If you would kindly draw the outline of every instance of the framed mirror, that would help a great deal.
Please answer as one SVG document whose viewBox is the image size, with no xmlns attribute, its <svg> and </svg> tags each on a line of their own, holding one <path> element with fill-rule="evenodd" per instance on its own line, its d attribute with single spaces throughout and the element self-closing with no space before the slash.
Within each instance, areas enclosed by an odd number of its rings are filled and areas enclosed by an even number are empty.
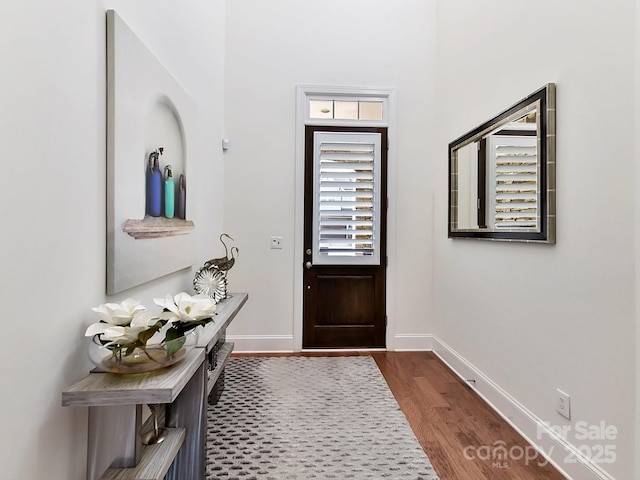
<svg viewBox="0 0 640 480">
<path fill-rule="evenodd" d="M 472 238 L 507 241 L 555 243 L 555 84 L 549 83 L 493 118 L 455 140 L 449 144 L 449 198 L 448 238 Z"/>
</svg>

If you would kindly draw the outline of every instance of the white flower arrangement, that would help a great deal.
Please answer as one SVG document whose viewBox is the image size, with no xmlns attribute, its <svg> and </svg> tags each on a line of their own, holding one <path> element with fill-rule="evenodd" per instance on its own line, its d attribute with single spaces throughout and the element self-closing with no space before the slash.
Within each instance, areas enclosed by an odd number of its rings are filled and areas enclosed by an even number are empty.
<svg viewBox="0 0 640 480">
<path fill-rule="evenodd" d="M 213 321 L 216 305 L 212 299 L 203 295 L 191 296 L 183 291 L 174 296 L 168 295 L 164 298 L 155 298 L 153 302 L 164 309 L 157 315 L 153 315 L 137 300 L 129 298 L 120 303 L 107 303 L 91 309 L 100 316 L 100 322 L 92 324 L 86 329 L 85 336 L 94 338 L 94 341 L 109 349 L 114 357 L 121 359 L 133 353 L 137 347 L 146 352 L 148 343 L 155 335 L 159 344 L 166 347 L 167 357 L 170 357 L 184 346 L 186 334 L 197 327 Z"/>
</svg>

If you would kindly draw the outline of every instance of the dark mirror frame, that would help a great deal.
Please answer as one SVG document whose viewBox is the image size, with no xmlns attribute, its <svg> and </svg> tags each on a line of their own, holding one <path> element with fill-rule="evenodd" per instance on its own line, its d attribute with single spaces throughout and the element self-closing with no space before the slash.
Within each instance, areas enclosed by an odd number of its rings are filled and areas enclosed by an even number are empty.
<svg viewBox="0 0 640 480">
<path fill-rule="evenodd" d="M 483 124 L 455 140 L 449 144 L 448 238 L 471 238 L 502 241 L 532 242 L 554 244 L 556 239 L 556 204 L 555 165 L 556 161 L 555 142 L 556 133 L 555 116 L 555 84 L 549 83 Z M 508 228 L 492 229 L 480 227 L 474 228 L 458 228 L 458 200 L 459 196 L 458 179 L 458 150 L 465 146 L 489 137 L 523 115 L 536 109 L 537 165 L 538 169 L 537 194 L 537 211 L 538 219 L 536 228 Z"/>
</svg>

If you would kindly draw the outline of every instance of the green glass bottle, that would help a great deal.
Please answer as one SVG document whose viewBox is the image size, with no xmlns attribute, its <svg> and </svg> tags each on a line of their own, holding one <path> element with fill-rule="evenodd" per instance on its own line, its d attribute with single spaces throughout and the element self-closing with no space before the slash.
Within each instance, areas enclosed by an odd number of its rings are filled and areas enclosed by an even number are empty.
<svg viewBox="0 0 640 480">
<path fill-rule="evenodd" d="M 164 198 L 165 216 L 167 218 L 173 218 L 175 211 L 175 186 L 174 181 L 172 177 L 172 165 L 166 165 L 165 168 Z"/>
</svg>

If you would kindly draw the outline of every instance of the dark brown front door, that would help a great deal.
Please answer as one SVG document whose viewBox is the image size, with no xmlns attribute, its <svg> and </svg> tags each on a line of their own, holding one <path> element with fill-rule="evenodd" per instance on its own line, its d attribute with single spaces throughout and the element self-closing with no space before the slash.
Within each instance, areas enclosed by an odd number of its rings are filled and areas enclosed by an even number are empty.
<svg viewBox="0 0 640 480">
<path fill-rule="evenodd" d="M 387 198 L 386 175 L 387 153 L 387 128 L 307 126 L 305 138 L 305 177 L 304 264 L 299 267 L 304 269 L 303 332 L 303 348 L 364 348 L 385 346 L 386 316 L 386 238 Z"/>
</svg>

